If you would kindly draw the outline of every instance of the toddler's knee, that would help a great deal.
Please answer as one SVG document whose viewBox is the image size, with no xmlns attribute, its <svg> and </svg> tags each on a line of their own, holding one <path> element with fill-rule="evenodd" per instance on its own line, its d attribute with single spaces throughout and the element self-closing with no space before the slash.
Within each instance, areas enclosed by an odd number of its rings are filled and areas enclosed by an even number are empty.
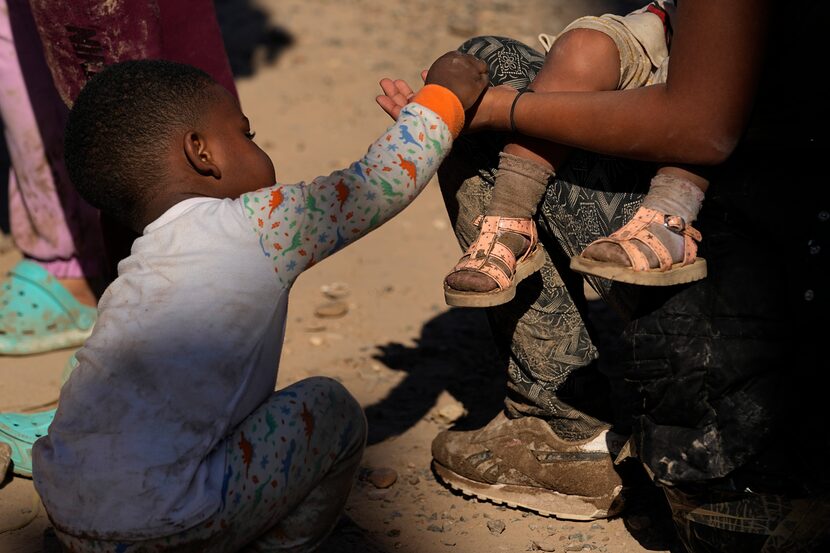
<svg viewBox="0 0 830 553">
<path fill-rule="evenodd" d="M 550 80 L 554 90 L 562 89 L 561 82 L 564 76 L 575 90 L 607 90 L 616 88 L 618 84 L 620 58 L 618 49 L 613 39 L 603 32 L 591 29 L 577 28 L 565 32 L 555 40 L 545 59 L 544 67 L 548 74 L 556 74 L 558 78 L 552 79 L 538 79 L 534 81 L 534 90 L 545 91 L 546 80 Z"/>
</svg>

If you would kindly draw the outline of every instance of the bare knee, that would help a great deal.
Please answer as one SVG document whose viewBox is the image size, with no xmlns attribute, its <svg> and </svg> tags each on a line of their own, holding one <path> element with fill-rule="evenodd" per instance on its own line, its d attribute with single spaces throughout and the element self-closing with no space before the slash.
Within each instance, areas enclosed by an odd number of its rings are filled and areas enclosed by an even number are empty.
<svg viewBox="0 0 830 553">
<path fill-rule="evenodd" d="M 543 67 L 531 85 L 534 90 L 542 92 L 567 91 L 590 91 L 613 90 L 618 87 L 620 71 L 620 56 L 616 45 L 612 39 L 604 33 L 596 30 L 577 28 L 566 32 L 557 38 L 547 56 Z"/>
</svg>

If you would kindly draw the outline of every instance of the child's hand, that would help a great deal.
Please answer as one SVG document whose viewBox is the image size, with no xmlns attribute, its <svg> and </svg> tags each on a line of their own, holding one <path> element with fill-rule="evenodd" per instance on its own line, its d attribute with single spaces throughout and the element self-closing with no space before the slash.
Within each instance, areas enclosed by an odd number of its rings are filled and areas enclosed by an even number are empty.
<svg viewBox="0 0 830 553">
<path fill-rule="evenodd" d="M 465 110 L 473 106 L 486 88 L 489 82 L 489 77 L 486 64 L 482 61 L 472 56 L 455 51 L 451 51 L 437 59 L 428 70 L 423 70 L 421 76 L 426 84 L 438 84 L 452 90 L 459 98 Z M 379 83 L 383 91 L 383 95 L 376 96 L 376 101 L 389 116 L 397 120 L 401 109 L 410 101 L 414 94 L 412 89 L 406 81 L 400 79 L 394 80 L 385 77 Z"/>
<path fill-rule="evenodd" d="M 394 80 L 388 78 L 384 78 L 379 82 L 384 94 L 376 97 L 376 101 L 380 106 L 392 119 L 397 120 L 399 116 L 401 109 L 406 106 L 414 95 L 414 93 L 406 81 L 400 79 Z M 425 70 L 421 75 L 425 79 L 426 72 Z"/>
<path fill-rule="evenodd" d="M 451 90 L 459 98 L 465 111 L 471 108 L 478 100 L 489 83 L 488 67 L 483 61 L 473 56 L 456 51 L 450 51 L 437 59 L 429 69 L 425 78 L 425 83 L 441 85 Z"/>
</svg>

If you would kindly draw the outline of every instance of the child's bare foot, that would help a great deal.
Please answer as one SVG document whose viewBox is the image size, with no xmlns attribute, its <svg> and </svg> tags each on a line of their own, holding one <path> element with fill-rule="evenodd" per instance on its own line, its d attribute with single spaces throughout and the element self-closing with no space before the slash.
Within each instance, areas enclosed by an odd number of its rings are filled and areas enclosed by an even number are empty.
<svg viewBox="0 0 830 553">
<path fill-rule="evenodd" d="M 449 305 L 469 307 L 485 307 L 503 304 L 511 300 L 515 295 L 515 286 L 528 276 L 540 269 L 544 262 L 544 255 L 538 242 L 535 225 L 531 219 L 486 216 L 480 219 L 480 234 L 453 270 L 445 279 L 445 299 Z"/>
</svg>

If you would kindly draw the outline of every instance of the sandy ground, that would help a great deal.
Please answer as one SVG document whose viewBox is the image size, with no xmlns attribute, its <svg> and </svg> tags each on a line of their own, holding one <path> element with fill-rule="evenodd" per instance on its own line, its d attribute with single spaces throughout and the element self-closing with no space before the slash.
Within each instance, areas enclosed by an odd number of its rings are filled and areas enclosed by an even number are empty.
<svg viewBox="0 0 830 553">
<path fill-rule="evenodd" d="M 675 550 L 671 528 L 659 493 L 647 487 L 634 494 L 625 516 L 591 523 L 569 522 L 465 499 L 437 484 L 429 468 L 431 438 L 455 422 L 472 428 L 489 419 L 500 407 L 506 374 L 498 364 L 482 312 L 446 308 L 440 282 L 460 254 L 434 181 L 409 209 L 377 232 L 301 276 L 292 295 L 279 387 L 312 375 L 327 375 L 341 380 L 365 406 L 371 430 L 363 472 L 382 467 L 394 469 L 399 477 L 389 489 L 379 490 L 363 479 L 354 488 L 343 519 L 321 551 L 327 552 L 373 551 L 418 553 L 545 550 L 626 553 Z M 627 7 L 621 2 L 546 0 L 482 0 L 476 3 L 439 1 L 321 0 L 227 0 L 217 4 L 243 107 L 257 133 L 257 142 L 272 156 L 281 182 L 307 179 L 350 164 L 390 122 L 374 103 L 380 76 L 404 77 L 415 84 L 419 71 L 434 58 L 475 34 L 499 34 L 535 44 L 538 32 L 555 33 L 577 15 Z M 0 358 L 0 411 L 39 410 L 57 400 L 61 370 L 71 350 L 23 358 Z M 47 520 L 29 479 L 15 478 L 0 484 L 0 553 L 56 551 Z M 0 270 L 4 271 L 19 258 L 15 251 L 0 255 Z M 321 317 L 318 308 L 333 310 L 336 317 Z M 331 304 L 333 290 L 339 303 Z"/>
</svg>

